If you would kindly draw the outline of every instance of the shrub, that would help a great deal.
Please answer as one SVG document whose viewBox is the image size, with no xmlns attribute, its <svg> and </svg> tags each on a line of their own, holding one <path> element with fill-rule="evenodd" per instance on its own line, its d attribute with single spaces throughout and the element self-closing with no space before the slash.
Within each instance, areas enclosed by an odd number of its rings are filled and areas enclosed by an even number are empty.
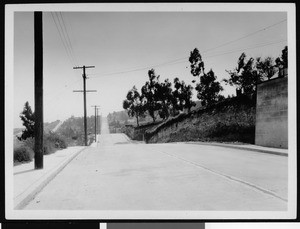
<svg viewBox="0 0 300 229">
<path fill-rule="evenodd" d="M 63 149 L 67 148 L 67 144 L 65 138 L 55 133 L 51 132 L 50 133 L 45 135 L 44 138 L 44 155 L 52 154 L 53 153 L 59 149 Z"/>
<path fill-rule="evenodd" d="M 45 138 L 44 141 L 44 148 L 43 146 L 44 151 L 44 155 L 46 155 L 54 153 L 57 149 L 56 150 L 54 142 L 50 141 L 49 139 Z"/>
<path fill-rule="evenodd" d="M 32 161 L 32 160 L 34 156 L 35 146 L 35 142 L 34 138 L 26 138 L 28 139 L 22 141 L 18 141 L 14 143 L 14 162 L 25 162 Z M 64 138 L 55 133 L 44 134 L 44 155 L 52 154 L 53 153 L 59 149 L 62 149 L 67 148 L 67 144 Z"/>
<path fill-rule="evenodd" d="M 14 162 L 27 162 L 32 161 L 32 160 L 34 156 L 34 151 L 29 147 L 24 144 L 22 144 L 14 149 Z"/>
<path fill-rule="evenodd" d="M 27 147 L 28 147 L 34 151 L 35 146 L 35 142 L 34 138 L 30 137 L 31 138 L 27 138 L 27 139 L 22 141 L 22 144 L 26 146 Z"/>
<path fill-rule="evenodd" d="M 54 147 L 57 149 L 63 149 L 67 148 L 67 146 L 66 139 L 63 137 L 55 133 L 51 132 L 50 133 L 45 135 L 44 140 L 45 138 L 45 142 L 48 141 L 54 144 Z"/>
</svg>

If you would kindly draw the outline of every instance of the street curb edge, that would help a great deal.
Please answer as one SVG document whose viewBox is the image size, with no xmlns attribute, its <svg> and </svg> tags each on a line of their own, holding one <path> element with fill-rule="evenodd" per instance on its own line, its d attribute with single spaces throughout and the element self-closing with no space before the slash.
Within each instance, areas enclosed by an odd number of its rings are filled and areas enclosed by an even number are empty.
<svg viewBox="0 0 300 229">
<path fill-rule="evenodd" d="M 53 179 L 54 179 L 56 175 L 60 173 L 69 163 L 83 151 L 87 149 L 88 148 L 83 148 L 67 159 L 59 165 L 53 169 L 49 173 L 44 180 L 28 190 L 26 193 L 15 199 L 14 200 L 14 209 L 16 210 L 20 210 L 24 208 L 47 184 Z"/>
</svg>

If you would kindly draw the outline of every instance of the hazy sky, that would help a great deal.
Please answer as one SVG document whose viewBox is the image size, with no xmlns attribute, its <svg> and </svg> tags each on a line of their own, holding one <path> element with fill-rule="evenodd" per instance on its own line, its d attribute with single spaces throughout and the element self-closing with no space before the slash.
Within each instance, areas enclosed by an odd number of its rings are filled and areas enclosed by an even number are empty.
<svg viewBox="0 0 300 229">
<path fill-rule="evenodd" d="M 87 107 L 88 115 L 94 115 L 93 105 L 100 105 L 102 115 L 106 115 L 110 112 L 122 110 L 122 104 L 127 92 L 135 84 L 139 90 L 148 79 L 147 72 L 152 66 L 161 77 L 161 80 L 168 78 L 172 81 L 176 76 L 190 84 L 194 78 L 190 73 L 188 58 L 190 51 L 197 47 L 200 51 L 204 61 L 207 72 L 211 67 L 216 74 L 218 81 L 229 77 L 225 70 L 231 70 L 236 67 L 238 58 L 244 50 L 248 57 L 271 56 L 275 58 L 281 55 L 281 51 L 287 43 L 287 22 L 282 20 L 288 19 L 286 13 L 279 12 L 135 12 L 63 12 L 59 13 L 43 12 L 44 58 L 44 121 L 49 122 L 57 120 L 64 120 L 71 116 L 83 116 L 83 93 L 74 93 L 73 90 L 82 90 L 82 70 L 73 70 L 74 65 L 94 65 L 96 69 L 87 69 L 87 89 L 99 91 L 95 93 L 87 93 Z M 27 100 L 34 109 L 33 41 L 33 12 L 15 12 L 14 21 L 14 127 L 22 127 L 19 114 Z M 72 58 L 68 55 L 58 31 L 59 25 L 66 29 L 67 33 L 63 39 L 70 40 L 72 47 Z M 235 94 L 235 89 L 222 83 L 224 88 L 223 95 Z M 57 16 L 63 17 L 59 24 Z M 196 90 L 193 96 L 196 100 Z"/>
</svg>

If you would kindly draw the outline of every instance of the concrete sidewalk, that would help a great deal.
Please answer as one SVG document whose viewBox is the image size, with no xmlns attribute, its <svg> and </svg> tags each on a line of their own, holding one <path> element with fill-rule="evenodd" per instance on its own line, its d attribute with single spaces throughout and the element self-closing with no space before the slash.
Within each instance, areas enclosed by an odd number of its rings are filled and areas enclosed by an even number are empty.
<svg viewBox="0 0 300 229">
<path fill-rule="evenodd" d="M 226 143 L 208 142 L 184 142 L 187 144 L 193 144 L 208 145 L 224 147 L 229 148 L 237 149 L 241 149 L 245 150 L 258 152 L 271 154 L 283 156 L 288 156 L 288 149 L 284 149 L 267 147 L 260 146 L 249 144 L 232 144 Z"/>
<path fill-rule="evenodd" d="M 13 167 L 14 175 L 14 209 L 20 209 L 24 207 L 29 201 L 33 199 L 36 194 L 42 189 L 72 160 L 81 152 L 88 147 L 80 146 L 70 147 L 66 149 L 60 150 L 53 154 L 47 155 L 44 156 L 44 168 L 40 170 L 34 170 L 34 161 L 24 164 L 18 165 Z"/>
</svg>

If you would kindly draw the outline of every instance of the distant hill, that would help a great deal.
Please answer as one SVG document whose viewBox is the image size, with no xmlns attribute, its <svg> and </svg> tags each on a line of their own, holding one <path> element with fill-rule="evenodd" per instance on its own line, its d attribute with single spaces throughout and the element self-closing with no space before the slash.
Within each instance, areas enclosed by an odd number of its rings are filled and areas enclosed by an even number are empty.
<svg viewBox="0 0 300 229">
<path fill-rule="evenodd" d="M 136 123 L 136 119 L 133 117 L 129 117 L 127 111 L 125 110 L 121 111 L 115 111 L 111 113 L 108 114 L 107 118 L 109 123 L 119 122 L 121 124 L 132 124 Z M 140 117 L 139 120 L 140 123 L 145 123 L 152 122 L 152 120 L 151 116 L 146 114 L 145 117 Z"/>
<path fill-rule="evenodd" d="M 84 121 L 83 117 L 76 117 L 72 116 L 63 122 L 60 126 L 56 132 L 60 135 L 64 136 L 67 139 L 68 145 L 84 145 Z M 91 117 L 87 117 L 87 131 L 90 139 L 94 138 L 95 128 L 95 116 L 89 116 Z M 101 120 L 99 115 L 99 122 L 100 122 L 97 128 L 99 134 L 100 133 L 101 123 L 100 119 Z"/>
<path fill-rule="evenodd" d="M 44 132 L 47 133 L 51 131 L 53 131 L 53 130 L 60 122 L 60 120 L 56 120 L 56 121 L 49 123 L 45 122 L 47 123 L 44 123 Z"/>
<path fill-rule="evenodd" d="M 13 130 L 13 134 L 16 135 L 22 132 L 25 128 L 14 128 Z"/>
<path fill-rule="evenodd" d="M 127 124 L 136 125 L 136 118 L 132 117 L 129 117 L 127 111 L 125 110 L 121 111 L 115 111 L 111 113 L 109 113 L 107 117 L 109 125 L 110 131 L 112 133 L 120 132 L 121 128 Z M 139 123 L 142 125 L 146 123 L 152 123 L 152 119 L 151 116 L 147 115 L 144 117 L 140 117 L 139 119 Z"/>
<path fill-rule="evenodd" d="M 123 124 L 128 122 L 129 119 L 131 119 L 128 115 L 127 111 L 123 110 L 124 111 L 115 111 L 111 113 L 108 114 L 107 118 L 109 123 L 111 122 L 115 122 L 117 121 Z"/>
<path fill-rule="evenodd" d="M 60 122 L 60 120 L 57 120 L 53 122 L 48 122 L 44 123 L 44 131 L 45 133 L 49 133 L 50 131 L 54 131 L 53 130 Z M 25 130 L 25 128 L 23 127 L 21 128 L 14 128 L 13 130 L 13 134 L 16 135 L 21 135 L 23 130 Z"/>
</svg>

